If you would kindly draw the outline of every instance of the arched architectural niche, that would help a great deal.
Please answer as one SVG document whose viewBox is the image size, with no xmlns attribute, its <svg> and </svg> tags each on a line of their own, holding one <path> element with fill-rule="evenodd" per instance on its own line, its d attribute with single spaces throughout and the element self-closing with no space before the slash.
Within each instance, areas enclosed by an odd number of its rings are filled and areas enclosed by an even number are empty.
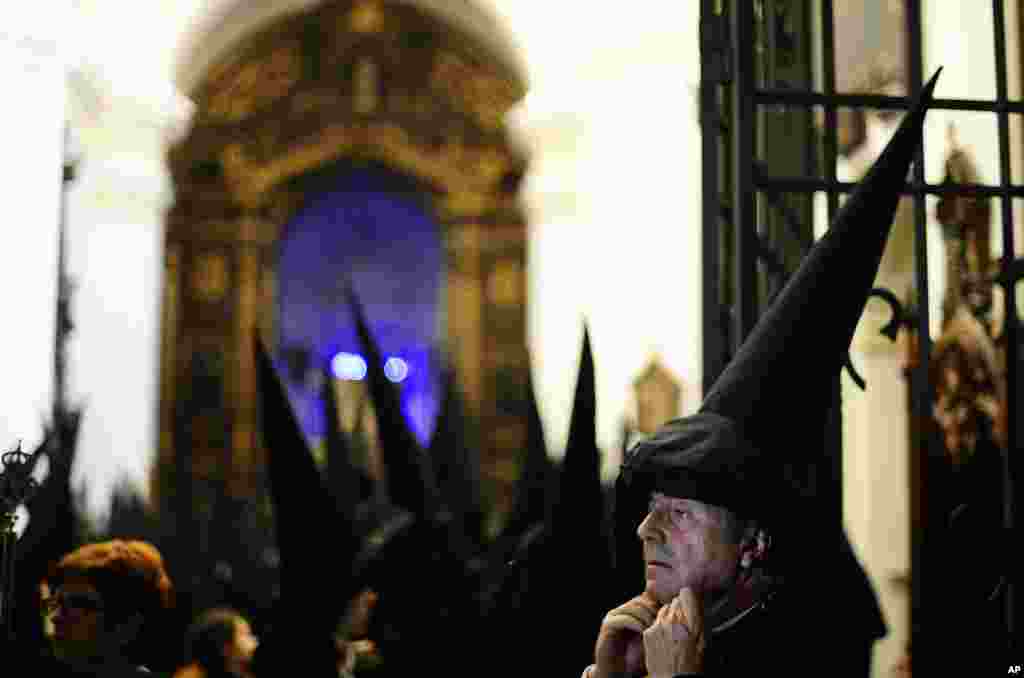
<svg viewBox="0 0 1024 678">
<path fill-rule="evenodd" d="M 319 5 L 323 4 L 323 0 L 212 0 L 190 30 L 184 33 L 176 48 L 176 83 L 181 91 L 191 94 L 206 75 L 208 69 L 225 53 L 229 52 L 239 41 L 285 16 L 309 11 Z M 504 76 L 525 92 L 525 66 L 511 36 L 500 21 L 490 11 L 471 0 L 389 0 L 395 4 L 408 4 L 435 18 L 439 22 L 464 35 L 479 49 L 483 50 L 486 59 L 501 70 Z"/>
<path fill-rule="evenodd" d="M 468 29 L 469 3 L 381 0 L 333 0 L 326 2 L 240 3 L 195 34 L 212 40 L 208 53 L 195 37 L 180 71 L 195 107 L 191 130 L 167 154 L 176 195 L 168 217 L 161 420 L 161 466 L 167 470 L 184 451 L 192 456 L 192 469 L 231 468 L 236 491 L 249 491 L 260 467 L 252 339 L 258 327 L 271 341 L 275 336 L 276 248 L 284 225 L 315 196 L 316 181 L 306 181 L 340 162 L 381 164 L 422 184 L 441 233 L 445 256 L 442 302 L 447 341 L 469 406 L 486 432 L 482 463 L 501 504 L 510 490 L 524 431 L 522 405 L 528 367 L 525 343 L 525 216 L 518 195 L 527 160 L 504 126 L 505 113 L 524 95 L 524 85 L 506 53 L 477 29 Z M 454 20 L 441 7 L 463 7 L 462 19 Z M 201 384 L 221 397 L 197 397 Z M 189 403 L 207 403 L 200 412 L 191 412 Z M 234 23 L 236 12 L 250 18 Z"/>
<path fill-rule="evenodd" d="M 344 291 L 346 281 L 354 286 L 382 355 L 403 359 L 407 367 L 399 387 L 403 411 L 421 444 L 427 445 L 434 429 L 442 382 L 435 350 L 447 334 L 440 326 L 444 254 L 440 229 L 431 214 L 430 197 L 417 182 L 378 163 L 353 163 L 345 161 L 312 178 L 324 188 L 310 187 L 306 194 L 314 196 L 284 227 L 277 245 L 278 355 L 293 367 L 283 374 L 301 425 L 313 441 L 322 441 L 327 432 L 319 370 L 340 353 L 364 354 Z M 357 408 L 365 393 L 365 383 L 337 385 L 344 394 L 344 408 Z"/>
</svg>

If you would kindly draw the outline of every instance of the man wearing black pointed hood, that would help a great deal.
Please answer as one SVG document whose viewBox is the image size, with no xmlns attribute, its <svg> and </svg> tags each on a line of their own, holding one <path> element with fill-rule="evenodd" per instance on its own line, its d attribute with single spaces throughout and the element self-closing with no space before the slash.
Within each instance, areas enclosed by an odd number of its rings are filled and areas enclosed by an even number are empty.
<svg viewBox="0 0 1024 678">
<path fill-rule="evenodd" d="M 642 593 L 606 615 L 596 643 L 595 663 L 585 670 L 589 678 L 631 675 L 670 678 L 679 675 L 868 675 L 872 644 L 886 632 L 874 593 L 835 519 L 796 490 L 787 470 L 824 429 L 836 379 L 876 276 L 899 196 L 920 140 L 923 120 L 936 81 L 933 77 L 870 172 L 844 206 L 828 233 L 817 243 L 707 395 L 698 414 L 671 422 L 626 455 L 616 487 L 616 529 L 619 534 L 635 530 L 643 545 L 645 587 Z"/>
</svg>

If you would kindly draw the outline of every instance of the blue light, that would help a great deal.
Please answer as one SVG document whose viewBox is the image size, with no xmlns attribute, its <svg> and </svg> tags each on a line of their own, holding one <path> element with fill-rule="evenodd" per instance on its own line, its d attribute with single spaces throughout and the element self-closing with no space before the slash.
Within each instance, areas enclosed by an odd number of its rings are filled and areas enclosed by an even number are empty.
<svg viewBox="0 0 1024 678">
<path fill-rule="evenodd" d="M 396 357 L 391 357 L 386 362 L 384 368 L 385 374 L 388 379 L 395 383 L 401 382 L 409 375 L 409 366 L 402 358 Z"/>
<path fill-rule="evenodd" d="M 332 361 L 332 369 L 336 377 L 343 380 L 352 381 L 361 381 L 366 377 L 367 371 L 367 365 L 365 360 L 360 356 L 356 354 L 342 352 L 335 355 Z"/>
</svg>

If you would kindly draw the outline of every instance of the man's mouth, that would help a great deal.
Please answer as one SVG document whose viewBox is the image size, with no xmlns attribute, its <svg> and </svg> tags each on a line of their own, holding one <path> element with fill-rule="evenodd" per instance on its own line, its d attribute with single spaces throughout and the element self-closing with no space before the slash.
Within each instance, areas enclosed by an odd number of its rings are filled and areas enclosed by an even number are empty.
<svg viewBox="0 0 1024 678">
<path fill-rule="evenodd" d="M 647 566 L 654 566 L 668 568 L 671 566 L 667 563 L 662 561 L 652 560 L 647 561 Z"/>
</svg>

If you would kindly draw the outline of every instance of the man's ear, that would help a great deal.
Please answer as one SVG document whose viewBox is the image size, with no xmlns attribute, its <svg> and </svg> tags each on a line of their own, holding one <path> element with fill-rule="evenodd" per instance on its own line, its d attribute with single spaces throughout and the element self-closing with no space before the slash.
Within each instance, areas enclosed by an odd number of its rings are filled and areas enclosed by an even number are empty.
<svg viewBox="0 0 1024 678">
<path fill-rule="evenodd" d="M 762 528 L 754 526 L 746 532 L 740 544 L 740 564 L 743 569 L 748 570 L 764 561 L 769 550 L 771 541 L 769 536 L 766 531 Z"/>
</svg>

